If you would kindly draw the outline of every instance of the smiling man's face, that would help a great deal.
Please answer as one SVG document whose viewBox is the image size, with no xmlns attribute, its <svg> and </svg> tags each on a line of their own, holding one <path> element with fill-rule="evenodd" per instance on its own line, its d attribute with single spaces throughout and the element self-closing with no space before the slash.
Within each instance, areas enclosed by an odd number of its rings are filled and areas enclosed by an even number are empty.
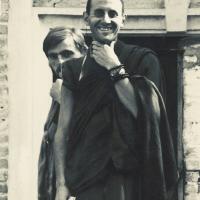
<svg viewBox="0 0 200 200">
<path fill-rule="evenodd" d="M 122 12 L 122 4 L 120 0 L 92 0 L 91 5 L 89 16 L 87 16 L 87 21 L 90 27 L 92 33 L 93 39 L 99 41 L 97 42 L 105 43 L 109 43 L 115 40 L 116 40 L 119 31 L 122 26 L 123 26 L 124 16 Z"/>
</svg>

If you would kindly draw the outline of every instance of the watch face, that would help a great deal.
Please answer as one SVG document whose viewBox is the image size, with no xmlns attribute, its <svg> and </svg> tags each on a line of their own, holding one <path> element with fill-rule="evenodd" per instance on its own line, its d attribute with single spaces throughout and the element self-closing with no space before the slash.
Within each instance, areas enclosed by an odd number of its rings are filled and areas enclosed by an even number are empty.
<svg viewBox="0 0 200 200">
<path fill-rule="evenodd" d="M 123 68 L 122 67 L 119 71 L 119 73 L 120 75 L 125 74 L 125 69 Z"/>
<path fill-rule="evenodd" d="M 121 68 L 114 69 L 110 71 L 110 76 L 114 77 L 113 76 L 121 75 L 125 74 L 125 69 L 123 67 L 119 67 Z"/>
<path fill-rule="evenodd" d="M 117 73 L 117 69 L 113 69 L 110 73 L 111 76 L 115 76 Z"/>
</svg>

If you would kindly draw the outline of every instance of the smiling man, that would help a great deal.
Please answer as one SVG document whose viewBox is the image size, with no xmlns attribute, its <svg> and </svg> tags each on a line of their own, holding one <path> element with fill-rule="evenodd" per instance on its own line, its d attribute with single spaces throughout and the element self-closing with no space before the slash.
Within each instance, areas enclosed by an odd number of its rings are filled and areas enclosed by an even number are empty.
<svg viewBox="0 0 200 200">
<path fill-rule="evenodd" d="M 84 17 L 85 22 L 89 25 L 92 33 L 92 43 L 86 57 L 70 61 L 64 64 L 62 93 L 61 98 L 61 109 L 58 127 L 55 139 L 57 190 L 56 200 L 66 200 L 71 194 L 76 196 L 76 200 L 168 200 L 173 198 L 177 177 L 175 157 L 164 103 L 160 93 L 164 94 L 161 72 L 158 60 L 154 52 L 148 49 L 125 44 L 118 40 L 119 29 L 124 25 L 124 2 L 120 0 L 88 0 Z M 74 73 L 74 68 L 81 68 L 81 76 Z"/>
</svg>

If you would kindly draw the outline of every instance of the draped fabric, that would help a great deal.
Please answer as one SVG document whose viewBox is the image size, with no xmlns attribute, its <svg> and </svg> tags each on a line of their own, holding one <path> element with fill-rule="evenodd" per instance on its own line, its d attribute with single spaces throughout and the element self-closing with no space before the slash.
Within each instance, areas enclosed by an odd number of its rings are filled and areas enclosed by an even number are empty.
<svg viewBox="0 0 200 200">
<path fill-rule="evenodd" d="M 141 178 L 141 199 L 144 200 L 166 200 L 173 199 L 176 191 L 176 187 L 178 176 L 174 149 L 166 111 L 164 103 L 162 98 L 158 90 L 153 83 L 144 78 L 140 77 L 137 83 L 136 89 L 140 100 L 139 101 L 141 108 L 138 119 L 138 132 L 142 135 L 141 142 L 142 140 L 141 147 L 142 151 L 141 170 L 142 175 Z"/>
<path fill-rule="evenodd" d="M 55 176 L 55 165 L 54 160 L 53 145 L 54 137 L 57 127 L 58 118 L 59 110 L 60 106 L 56 101 L 52 100 L 52 103 L 44 129 L 44 135 L 42 139 L 39 157 L 38 166 L 38 200 L 54 200 L 55 198 L 56 185 Z"/>
<path fill-rule="evenodd" d="M 176 165 L 170 132 L 165 109 L 162 99 L 157 89 L 153 86 L 151 82 L 142 77 L 132 77 L 131 80 L 137 94 L 138 104 L 140 112 L 137 119 L 133 119 L 128 111 L 122 105 L 118 105 L 116 110 L 113 110 L 112 116 L 116 116 L 119 130 L 124 142 L 128 147 L 128 151 L 120 148 L 120 154 L 116 153 L 115 159 L 119 163 L 123 163 L 116 166 L 120 166 L 120 170 L 125 173 L 138 174 L 141 179 L 141 200 L 165 200 L 169 198 L 169 194 L 173 193 L 177 177 Z M 110 118 L 111 121 L 106 123 L 105 112 L 109 108 L 108 104 L 102 104 L 102 99 L 105 99 L 107 92 L 107 87 L 102 87 L 95 77 L 96 84 L 93 82 L 92 86 L 98 91 L 94 96 L 90 96 L 90 101 L 81 101 L 82 104 L 76 107 L 78 111 L 74 114 L 73 123 L 73 127 L 68 145 L 68 157 L 66 163 L 66 177 L 68 185 L 72 191 L 76 193 L 90 186 L 96 181 L 103 179 L 109 172 L 107 165 L 112 155 L 112 125 L 113 117 Z M 89 87 L 91 82 L 85 87 L 90 91 Z M 107 101 L 114 101 L 116 100 L 107 98 Z"/>
<path fill-rule="evenodd" d="M 127 173 L 133 176 L 139 176 L 138 183 L 140 186 L 140 200 L 168 200 L 175 191 L 175 187 L 177 180 L 177 172 L 173 146 L 166 112 L 162 97 L 155 84 L 161 88 L 161 82 L 153 82 L 143 76 L 136 75 L 140 68 L 146 69 L 143 61 L 148 54 L 152 54 L 151 51 L 135 47 L 132 52 L 133 56 L 132 61 L 133 65 L 126 65 L 126 69 L 131 76 L 130 81 L 134 89 L 136 95 L 137 105 L 139 113 L 136 120 L 120 101 L 115 91 L 113 83 L 110 79 L 108 72 L 88 56 L 85 62 L 84 67 L 85 73 L 83 78 L 78 83 L 74 95 L 74 101 L 75 101 L 71 127 L 67 144 L 66 171 L 66 177 L 67 185 L 74 194 L 78 194 L 91 187 L 95 184 L 105 179 L 110 172 L 109 163 L 111 162 L 119 173 Z M 118 56 L 124 64 L 123 59 L 126 55 Z M 147 70 L 142 74 L 148 74 Z M 141 67 L 136 69 L 139 65 Z"/>
</svg>

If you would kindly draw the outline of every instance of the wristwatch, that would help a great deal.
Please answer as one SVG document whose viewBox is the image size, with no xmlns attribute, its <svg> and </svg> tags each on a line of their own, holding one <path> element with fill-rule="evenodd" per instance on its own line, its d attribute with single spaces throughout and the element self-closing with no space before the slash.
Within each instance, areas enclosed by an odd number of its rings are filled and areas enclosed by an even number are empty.
<svg viewBox="0 0 200 200">
<path fill-rule="evenodd" d="M 115 82 L 116 82 L 123 79 L 128 78 L 129 78 L 129 74 L 125 71 L 124 66 L 125 65 L 120 65 L 122 66 L 116 67 L 110 70 L 110 76 L 112 81 Z"/>
<path fill-rule="evenodd" d="M 114 77 L 125 74 L 126 72 L 124 68 L 124 66 L 121 66 L 123 67 L 112 69 L 110 70 L 110 74 L 111 78 Z"/>
</svg>

